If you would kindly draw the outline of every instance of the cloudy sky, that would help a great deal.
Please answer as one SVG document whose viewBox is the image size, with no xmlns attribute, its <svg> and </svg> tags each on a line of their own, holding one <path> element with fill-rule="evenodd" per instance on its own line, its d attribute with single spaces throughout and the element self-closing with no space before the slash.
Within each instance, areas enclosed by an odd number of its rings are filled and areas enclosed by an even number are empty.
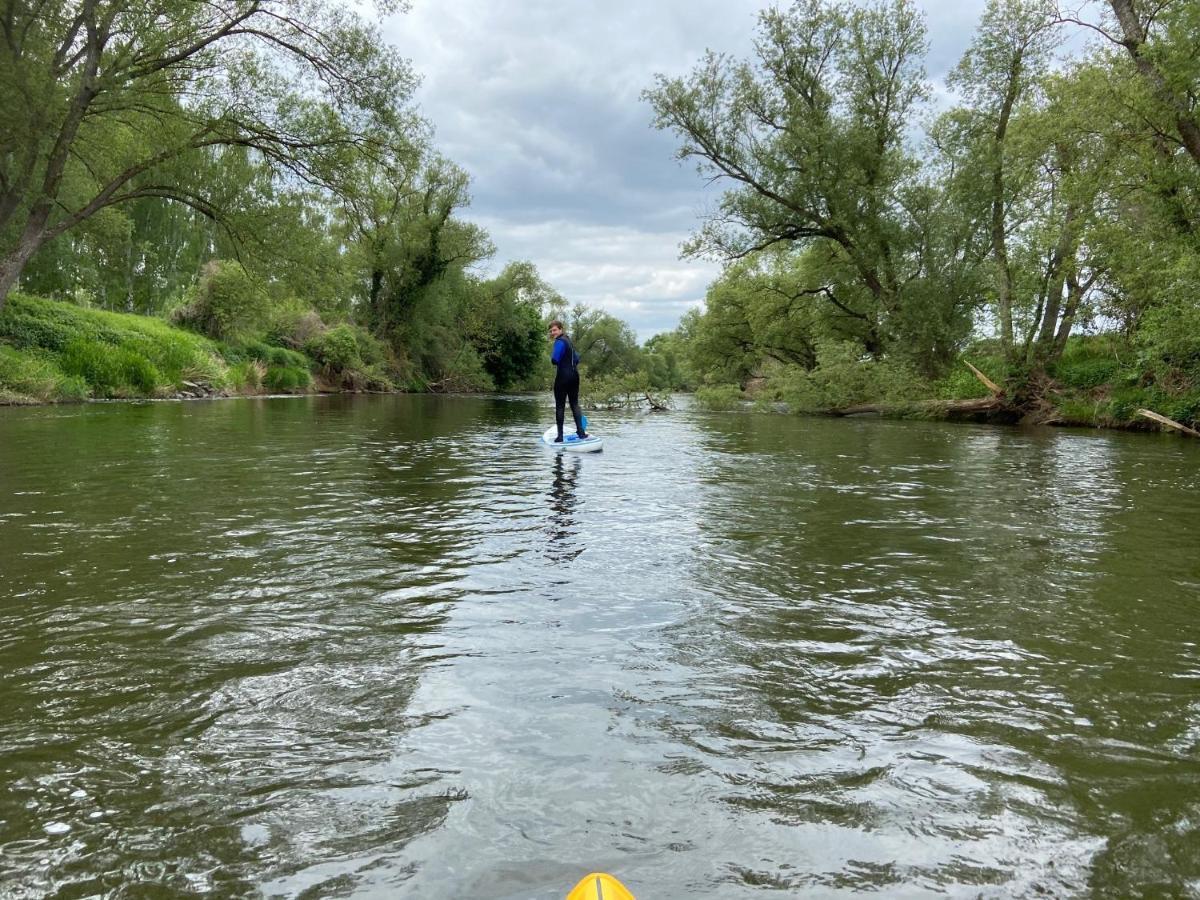
<svg viewBox="0 0 1200 900">
<path fill-rule="evenodd" d="M 694 167 L 675 161 L 676 139 L 650 127 L 651 111 L 640 95 L 659 73 L 676 76 L 690 71 L 707 48 L 749 57 L 758 11 L 770 4 L 753 0 L 605 0 L 413 0 L 410 12 L 387 19 L 384 32 L 424 77 L 417 101 L 434 126 L 439 150 L 471 174 L 473 202 L 465 216 L 486 228 L 498 250 L 491 271 L 514 259 L 531 259 L 543 277 L 570 300 L 606 310 L 630 323 L 642 340 L 675 326 L 682 312 L 702 302 L 706 287 L 719 271 L 717 263 L 680 260 L 678 250 L 718 192 L 705 188 Z M 971 37 L 985 0 L 919 0 L 927 17 L 930 47 L 926 71 L 935 84 L 955 64 Z"/>
</svg>

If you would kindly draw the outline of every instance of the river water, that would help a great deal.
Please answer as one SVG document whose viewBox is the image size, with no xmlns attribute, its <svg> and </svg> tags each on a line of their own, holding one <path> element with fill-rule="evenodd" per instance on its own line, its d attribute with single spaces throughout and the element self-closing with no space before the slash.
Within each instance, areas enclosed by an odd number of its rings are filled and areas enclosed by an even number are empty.
<svg viewBox="0 0 1200 900">
<path fill-rule="evenodd" d="M 643 900 L 700 896 L 1070 897 L 1200 896 L 1200 442 L 1157 436 L 678 411 L 662 414 L 595 413 L 602 454 L 561 456 L 534 442 L 552 412 L 538 399 L 375 396 L 103 405 L 0 410 L 0 891 L 4 897 L 314 897 L 559 898 L 588 870 L 612 871 Z"/>
</svg>

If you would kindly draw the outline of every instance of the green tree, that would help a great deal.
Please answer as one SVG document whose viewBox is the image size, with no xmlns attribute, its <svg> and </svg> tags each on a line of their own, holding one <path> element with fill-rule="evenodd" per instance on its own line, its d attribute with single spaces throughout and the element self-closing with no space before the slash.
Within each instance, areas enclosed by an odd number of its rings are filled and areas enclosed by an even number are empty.
<svg viewBox="0 0 1200 900">
<path fill-rule="evenodd" d="M 527 262 L 509 263 L 496 278 L 476 282 L 470 294 L 470 301 L 463 318 L 466 336 L 482 360 L 484 367 L 498 388 L 502 390 L 526 383 L 537 373 L 544 360 L 545 341 L 542 312 L 547 296 L 554 293 L 540 277 L 532 264 Z"/>
<path fill-rule="evenodd" d="M 996 312 L 1002 348 L 1009 357 L 1013 352 L 1013 307 L 1016 276 L 1009 255 L 1009 237 L 1014 227 L 1013 219 L 1028 215 L 1030 185 L 1035 182 L 1037 153 L 1020 158 L 1010 134 L 1012 120 L 1022 104 L 1031 102 L 1030 94 L 1038 88 L 1038 77 L 1046 71 L 1057 37 L 1054 27 L 1054 10 L 1046 0 L 989 0 L 975 38 L 949 80 L 950 86 L 960 91 L 966 101 L 967 133 L 971 141 L 980 183 L 986 186 L 991 259 L 994 270 Z"/>
<path fill-rule="evenodd" d="M 760 15 L 757 63 L 737 63 L 711 52 L 689 78 L 660 78 L 646 96 L 655 111 L 655 124 L 682 137 L 679 158 L 696 160 L 703 174 L 735 184 L 686 250 L 734 261 L 777 244 L 814 249 L 844 313 L 863 321 L 863 344 L 872 355 L 882 355 L 894 341 L 896 320 L 922 318 L 908 309 L 959 288 L 953 280 L 931 289 L 929 282 L 940 278 L 944 264 L 931 253 L 941 247 L 923 240 L 931 225 L 921 218 L 932 210 L 926 187 L 920 183 L 918 162 L 905 148 L 905 132 L 926 91 L 921 63 L 926 44 L 924 24 L 912 4 L 903 0 L 860 7 L 846 3 L 800 0 L 787 11 L 770 10 Z M 939 351 L 931 340 L 923 347 L 909 346 L 932 367 Z"/>
<path fill-rule="evenodd" d="M 415 83 L 409 67 L 342 3 L 286 0 L 137 0 L 71 0 L 52 4 L 5 0 L 0 22 L 0 119 L 7 125 L 0 133 L 0 307 L 30 259 L 43 245 L 109 207 L 152 196 L 184 204 L 215 220 L 224 213 L 202 185 L 189 179 L 188 171 L 207 154 L 231 147 L 248 148 L 289 179 L 328 186 L 348 154 L 375 151 L 380 134 L 397 141 L 412 124 L 405 106 Z"/>
</svg>

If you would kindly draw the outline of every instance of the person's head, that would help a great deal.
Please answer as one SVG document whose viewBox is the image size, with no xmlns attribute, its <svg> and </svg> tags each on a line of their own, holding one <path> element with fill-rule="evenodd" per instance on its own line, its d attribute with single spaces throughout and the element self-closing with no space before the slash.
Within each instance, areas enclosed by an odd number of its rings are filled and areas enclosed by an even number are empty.
<svg viewBox="0 0 1200 900">
<path fill-rule="evenodd" d="M 549 333 L 552 338 L 556 339 L 564 333 L 563 323 L 558 320 L 554 320 L 549 325 Z"/>
</svg>

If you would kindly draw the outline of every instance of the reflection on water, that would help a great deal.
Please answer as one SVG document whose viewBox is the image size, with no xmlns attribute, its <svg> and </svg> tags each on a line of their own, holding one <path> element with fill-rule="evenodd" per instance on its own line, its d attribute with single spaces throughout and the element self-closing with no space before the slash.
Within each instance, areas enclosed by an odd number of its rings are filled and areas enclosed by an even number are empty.
<svg viewBox="0 0 1200 900">
<path fill-rule="evenodd" d="M 611 869 L 644 897 L 757 895 L 1180 896 L 1200 893 L 1200 655 L 1195 624 L 1200 595 L 1200 448 L 1174 438 L 688 413 L 603 417 L 604 455 L 556 454 L 537 443 L 551 410 L 526 398 L 372 397 L 0 410 L 0 778 L 0 894 L 22 897 L 105 895 L 559 897 L 588 869 Z"/>
<path fill-rule="evenodd" d="M 577 503 L 576 484 L 582 465 L 582 460 L 576 455 L 569 456 L 564 453 L 557 453 L 554 458 L 552 486 L 550 492 L 550 511 L 547 521 L 547 555 L 553 562 L 568 563 L 579 555 L 583 548 L 577 543 L 575 512 Z"/>
</svg>

